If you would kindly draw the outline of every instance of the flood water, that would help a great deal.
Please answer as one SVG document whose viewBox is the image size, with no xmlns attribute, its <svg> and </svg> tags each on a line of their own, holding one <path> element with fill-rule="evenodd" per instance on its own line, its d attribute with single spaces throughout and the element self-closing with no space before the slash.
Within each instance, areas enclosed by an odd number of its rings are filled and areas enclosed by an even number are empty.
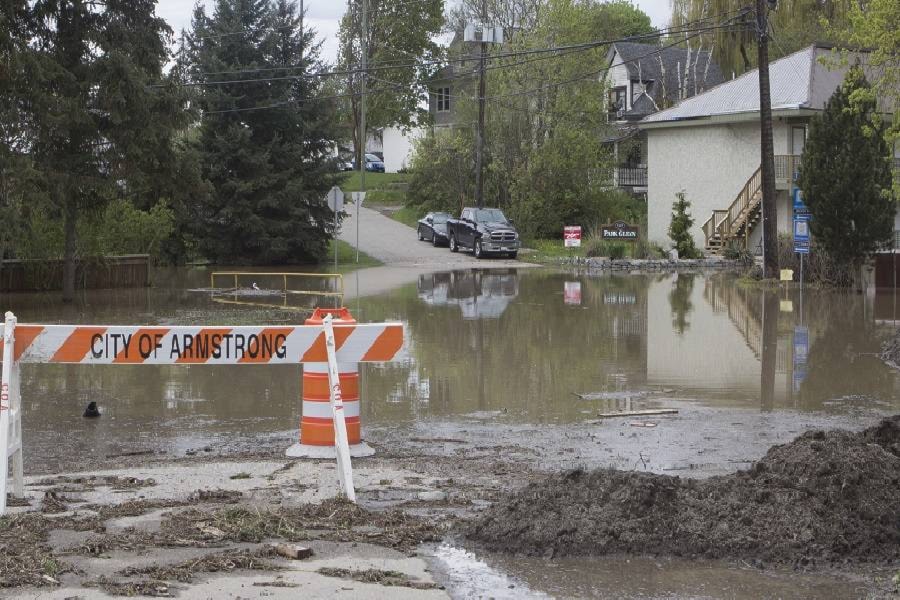
<svg viewBox="0 0 900 600">
<path fill-rule="evenodd" d="M 515 424 L 573 423 L 587 419 L 583 397 L 592 398 L 591 408 L 619 409 L 643 393 L 660 392 L 702 406 L 774 411 L 785 409 L 835 414 L 863 411 L 887 412 L 900 410 L 900 377 L 876 357 L 883 339 L 897 329 L 900 304 L 893 295 L 875 297 L 819 290 L 761 291 L 728 274 L 590 275 L 531 269 L 433 272 L 381 295 L 344 298 L 356 318 L 363 323 L 397 319 L 405 324 L 406 344 L 401 360 L 384 365 L 363 365 L 362 412 L 364 426 L 401 426 L 503 413 L 504 422 Z M 58 458 L 89 452 L 109 455 L 141 449 L 179 452 L 225 441 L 233 445 L 296 431 L 300 416 L 300 366 L 143 366 L 22 365 L 26 464 L 50 465 Z M 117 324 L 232 325 L 302 323 L 307 311 L 258 306 L 285 303 L 280 297 L 216 297 L 196 289 L 210 286 L 206 269 L 170 269 L 157 272 L 151 289 L 84 292 L 74 305 L 60 305 L 57 294 L 12 294 L 3 298 L 4 308 L 15 311 L 20 322 Z M 96 400 L 105 419 L 94 421 L 79 418 L 85 405 Z M 316 300 L 291 298 L 290 303 L 312 305 Z"/>
<path fill-rule="evenodd" d="M 533 426 L 577 424 L 596 417 L 597 412 L 629 408 L 642 398 L 663 396 L 694 407 L 771 414 L 847 416 L 900 412 L 900 377 L 877 358 L 881 344 L 900 324 L 900 302 L 895 295 L 866 296 L 822 290 L 761 290 L 725 273 L 630 275 L 589 274 L 543 269 L 500 269 L 415 274 L 391 289 L 376 272 L 379 294 L 367 296 L 365 289 L 343 300 L 360 322 L 403 321 L 407 341 L 399 361 L 362 366 L 362 426 L 385 430 L 478 422 L 489 429 L 492 416 L 503 415 L 497 426 L 513 433 Z M 296 435 L 300 414 L 300 366 L 95 366 L 22 365 L 26 470 L 55 471 L 86 453 L 101 457 L 146 450 L 180 455 L 209 446 L 252 449 L 265 440 L 284 441 Z M 699 564 L 610 558 L 547 562 L 477 556 L 448 546 L 432 555 L 452 595 L 507 597 L 587 596 L 632 597 L 845 597 L 858 595 L 865 585 L 820 576 L 800 577 Z M 83 292 L 73 305 L 61 305 L 56 294 L 16 294 L 3 297 L 4 310 L 13 310 L 21 322 L 156 325 L 273 325 L 303 322 L 315 298 L 270 296 L 213 296 L 209 291 L 209 271 L 202 269 L 158 270 L 151 289 Z M 97 400 L 103 419 L 80 418 L 87 402 Z M 259 288 L 280 288 L 279 278 L 258 276 Z"/>
</svg>

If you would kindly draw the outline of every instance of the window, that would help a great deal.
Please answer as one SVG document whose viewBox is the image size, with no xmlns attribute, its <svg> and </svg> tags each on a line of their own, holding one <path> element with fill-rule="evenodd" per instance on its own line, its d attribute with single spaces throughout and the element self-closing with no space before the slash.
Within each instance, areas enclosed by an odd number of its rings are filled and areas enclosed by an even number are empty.
<svg viewBox="0 0 900 600">
<path fill-rule="evenodd" d="M 805 145 L 806 130 L 805 126 L 794 126 L 792 129 L 792 154 L 795 156 L 802 156 Z"/>
<path fill-rule="evenodd" d="M 614 88 L 609 91 L 610 111 L 614 112 L 619 110 L 623 111 L 627 109 L 626 99 L 627 95 L 627 90 L 625 86 Z"/>
<path fill-rule="evenodd" d="M 450 87 L 443 87 L 435 89 L 436 103 L 436 112 L 446 112 L 450 110 Z"/>
</svg>

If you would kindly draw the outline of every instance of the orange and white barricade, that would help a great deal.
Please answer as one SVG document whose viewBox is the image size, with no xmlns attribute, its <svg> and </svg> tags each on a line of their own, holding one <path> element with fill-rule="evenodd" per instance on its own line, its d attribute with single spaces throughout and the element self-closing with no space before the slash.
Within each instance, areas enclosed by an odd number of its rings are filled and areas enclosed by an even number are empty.
<svg viewBox="0 0 900 600">
<path fill-rule="evenodd" d="M 304 362 L 301 386 L 302 413 L 300 422 L 298 442 L 287 449 L 286 456 L 296 458 L 330 458 L 335 456 L 335 428 L 330 401 L 330 388 L 327 362 Z M 338 366 L 340 386 L 346 424 L 346 431 L 352 457 L 372 456 L 375 451 L 361 440 L 359 363 L 339 361 Z M 347 308 L 317 308 L 304 324 L 321 326 L 325 318 L 331 314 L 335 326 L 357 323 Z"/>
<path fill-rule="evenodd" d="M 358 362 L 391 362 L 400 351 L 403 344 L 403 326 L 399 323 L 358 324 L 352 319 L 329 318 L 327 325 L 323 322 L 328 313 L 324 312 L 317 322 L 298 326 L 238 326 L 234 327 L 172 326 L 119 326 L 18 324 L 13 313 L 6 313 L 0 353 L 3 357 L 0 400 L 0 516 L 5 512 L 9 458 L 13 462 L 12 493 L 20 498 L 24 494 L 21 415 L 18 369 L 20 363 L 199 365 L 313 364 L 310 374 L 328 364 L 330 358 L 338 365 L 352 365 L 329 386 L 329 369 L 324 369 L 326 404 L 333 412 L 347 413 L 347 439 L 359 441 L 358 386 Z M 313 386 L 310 392 L 320 401 L 321 387 Z M 324 443 L 324 433 L 319 431 L 309 436 Z M 324 409 L 318 408 L 314 416 L 324 418 Z"/>
</svg>

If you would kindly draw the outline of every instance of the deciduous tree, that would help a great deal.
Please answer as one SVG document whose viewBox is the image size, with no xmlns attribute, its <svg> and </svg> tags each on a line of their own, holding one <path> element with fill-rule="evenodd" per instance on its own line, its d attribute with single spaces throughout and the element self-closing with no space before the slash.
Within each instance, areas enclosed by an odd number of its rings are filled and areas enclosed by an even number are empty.
<svg viewBox="0 0 900 600">
<path fill-rule="evenodd" d="M 84 0 L 38 0 L 28 6 L 28 52 L 24 63 L 27 86 L 22 92 L 21 114 L 25 124 L 26 152 L 37 173 L 41 189 L 51 201 L 55 215 L 64 222 L 64 267 L 63 298 L 70 301 L 74 296 L 78 218 L 83 213 L 100 209 L 116 196 L 138 196 L 155 187 L 162 174 L 172 165 L 171 141 L 182 111 L 176 88 L 168 84 L 162 70 L 168 58 L 169 27 L 155 13 L 155 0 L 108 0 L 101 4 Z"/>
</svg>

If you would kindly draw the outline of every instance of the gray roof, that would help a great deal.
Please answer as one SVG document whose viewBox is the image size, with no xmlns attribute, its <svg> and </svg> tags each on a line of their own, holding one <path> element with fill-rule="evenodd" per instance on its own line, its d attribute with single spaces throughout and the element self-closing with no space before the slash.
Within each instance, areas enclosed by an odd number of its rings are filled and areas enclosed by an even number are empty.
<svg viewBox="0 0 900 600">
<path fill-rule="evenodd" d="M 830 55 L 831 49 L 818 45 L 813 45 L 770 63 L 770 89 L 772 110 L 809 109 L 820 110 L 842 81 L 846 72 L 846 67 L 830 69 L 818 59 Z M 648 124 L 694 119 L 722 115 L 732 115 L 759 112 L 758 69 L 754 69 L 737 78 L 719 85 L 705 92 L 683 100 L 673 107 L 646 117 L 640 122 Z M 856 58 L 865 58 L 860 54 L 856 53 Z"/>
<path fill-rule="evenodd" d="M 718 64 L 713 61 L 709 51 L 676 47 L 661 47 L 655 44 L 647 44 L 632 42 L 615 42 L 610 49 L 610 58 L 613 51 L 617 52 L 625 65 L 631 79 L 648 83 L 648 92 L 659 105 L 673 104 L 678 98 L 678 89 L 684 80 L 686 67 L 690 59 L 690 67 L 687 74 L 687 84 L 688 96 L 723 82 L 724 78 Z M 665 88 L 665 100 L 661 97 Z"/>
</svg>

